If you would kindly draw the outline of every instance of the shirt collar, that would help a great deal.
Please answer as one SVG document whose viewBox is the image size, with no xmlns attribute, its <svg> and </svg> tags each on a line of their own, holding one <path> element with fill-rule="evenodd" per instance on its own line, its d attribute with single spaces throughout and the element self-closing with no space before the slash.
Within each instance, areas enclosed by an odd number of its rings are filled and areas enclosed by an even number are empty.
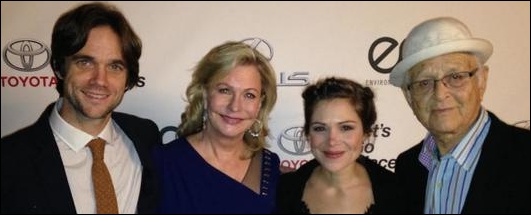
<svg viewBox="0 0 531 215">
<path fill-rule="evenodd" d="M 59 98 L 56 103 L 51 113 L 49 120 L 51 128 L 53 131 L 56 138 L 63 142 L 71 149 L 76 152 L 78 152 L 83 148 L 84 148 L 89 141 L 98 137 L 104 139 L 107 143 L 111 144 L 116 134 L 115 128 L 113 126 L 112 119 L 107 123 L 102 131 L 95 137 L 73 126 L 67 122 L 60 116 L 59 111 L 63 104 L 63 98 Z"/>
<path fill-rule="evenodd" d="M 480 115 L 472 127 L 460 142 L 446 154 L 443 158 L 451 158 L 455 159 L 458 164 L 467 170 L 471 168 L 475 158 L 467 159 L 469 154 L 478 154 L 476 151 L 479 151 L 481 147 L 473 147 L 474 144 L 477 144 L 478 138 L 490 120 L 489 119 L 487 111 L 481 106 Z M 439 161 L 440 154 L 436 145 L 434 136 L 429 132 L 424 139 L 422 148 L 418 158 L 422 165 L 430 171 L 433 169 L 433 164 Z"/>
</svg>

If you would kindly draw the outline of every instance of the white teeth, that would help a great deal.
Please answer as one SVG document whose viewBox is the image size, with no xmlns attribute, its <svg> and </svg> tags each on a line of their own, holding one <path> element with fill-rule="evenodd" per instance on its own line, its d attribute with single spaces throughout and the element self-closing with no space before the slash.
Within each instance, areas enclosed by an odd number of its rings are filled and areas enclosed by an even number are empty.
<svg viewBox="0 0 531 215">
<path fill-rule="evenodd" d="M 87 93 L 86 95 L 89 97 L 97 99 L 102 99 L 106 97 L 106 95 L 99 94 L 95 94 Z"/>
</svg>

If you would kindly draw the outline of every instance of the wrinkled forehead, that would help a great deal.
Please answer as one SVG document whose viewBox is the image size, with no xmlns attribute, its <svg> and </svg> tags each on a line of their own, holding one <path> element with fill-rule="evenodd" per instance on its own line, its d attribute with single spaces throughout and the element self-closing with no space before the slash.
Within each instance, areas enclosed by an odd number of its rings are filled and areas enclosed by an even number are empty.
<svg viewBox="0 0 531 215">
<path fill-rule="evenodd" d="M 432 73 L 430 74 L 439 73 L 444 73 L 448 71 L 453 71 L 458 72 L 464 70 L 468 70 L 476 67 L 478 61 L 476 56 L 471 53 L 461 52 L 457 52 L 438 56 L 422 61 L 411 68 L 408 72 L 410 80 L 422 75 L 428 75 L 424 73 Z"/>
</svg>

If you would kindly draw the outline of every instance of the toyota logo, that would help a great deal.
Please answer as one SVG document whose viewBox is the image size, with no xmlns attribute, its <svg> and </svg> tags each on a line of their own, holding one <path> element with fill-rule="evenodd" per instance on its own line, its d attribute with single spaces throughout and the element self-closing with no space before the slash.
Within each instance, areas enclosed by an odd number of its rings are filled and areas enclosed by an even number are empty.
<svg viewBox="0 0 531 215">
<path fill-rule="evenodd" d="M 291 127 L 282 131 L 278 138 L 278 145 L 281 150 L 289 154 L 294 155 L 305 155 L 310 153 L 310 147 L 307 141 L 303 137 L 303 127 Z"/>
<path fill-rule="evenodd" d="M 42 42 L 37 40 L 31 39 L 19 39 L 11 42 L 6 45 L 3 51 L 3 55 L 4 61 L 8 66 L 16 70 L 24 72 L 32 72 L 40 70 L 47 66 L 50 60 L 51 56 L 51 52 L 49 48 Z"/>
<path fill-rule="evenodd" d="M 248 38 L 241 41 L 242 42 L 248 45 L 254 49 L 257 50 L 265 56 L 268 61 L 272 61 L 270 60 L 272 59 L 274 54 L 272 46 L 265 40 L 260 38 Z"/>
</svg>

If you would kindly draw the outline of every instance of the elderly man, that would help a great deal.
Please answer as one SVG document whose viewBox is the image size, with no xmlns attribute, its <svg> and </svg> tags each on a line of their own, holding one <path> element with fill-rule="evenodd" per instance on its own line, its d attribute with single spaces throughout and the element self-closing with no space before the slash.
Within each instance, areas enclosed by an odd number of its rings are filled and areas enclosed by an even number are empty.
<svg viewBox="0 0 531 215">
<path fill-rule="evenodd" d="M 425 21 L 413 28 L 401 46 L 402 59 L 391 72 L 390 81 L 393 85 L 401 88 L 409 105 L 420 122 L 428 131 L 426 137 L 418 144 L 402 153 L 398 157 L 395 171 L 398 178 L 398 195 L 397 204 L 403 213 L 530 213 L 530 132 L 504 123 L 481 105 L 486 88 L 489 69 L 485 64 L 492 53 L 492 44 L 484 39 L 473 38 L 467 26 L 455 18 L 443 17 Z"/>
</svg>

